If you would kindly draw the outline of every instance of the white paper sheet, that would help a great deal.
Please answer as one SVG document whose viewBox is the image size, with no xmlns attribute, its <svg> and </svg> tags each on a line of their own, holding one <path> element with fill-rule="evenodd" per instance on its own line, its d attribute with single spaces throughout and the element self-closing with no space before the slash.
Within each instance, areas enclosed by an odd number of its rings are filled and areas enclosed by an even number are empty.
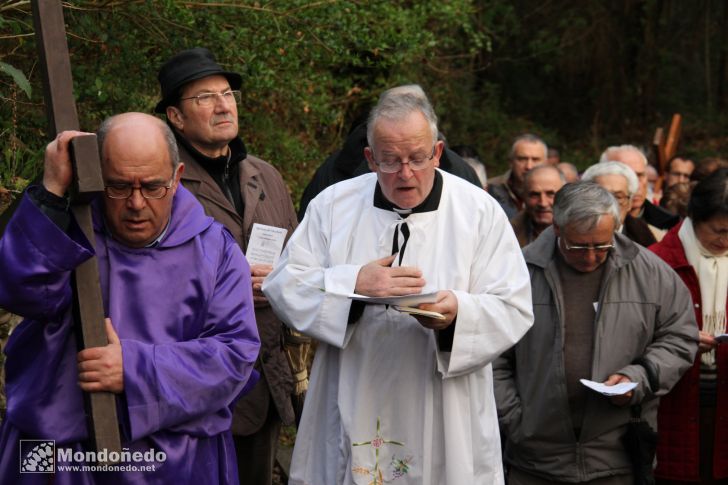
<svg viewBox="0 0 728 485">
<path fill-rule="evenodd" d="M 637 383 L 633 382 L 625 382 L 610 386 L 605 385 L 602 383 L 592 381 L 584 379 L 580 379 L 580 382 L 587 387 L 606 396 L 616 396 L 625 394 L 637 387 Z"/>
<path fill-rule="evenodd" d="M 255 223 L 253 226 L 245 257 L 250 265 L 257 264 L 267 264 L 273 266 L 275 265 L 281 253 L 287 232 L 287 229 Z"/>
<path fill-rule="evenodd" d="M 435 303 L 437 300 L 437 292 L 430 292 L 432 293 L 405 295 L 407 296 L 376 297 L 372 297 L 356 294 L 349 295 L 350 299 L 372 304 L 384 304 L 395 305 L 405 307 L 415 307 L 420 304 L 425 303 Z"/>
</svg>

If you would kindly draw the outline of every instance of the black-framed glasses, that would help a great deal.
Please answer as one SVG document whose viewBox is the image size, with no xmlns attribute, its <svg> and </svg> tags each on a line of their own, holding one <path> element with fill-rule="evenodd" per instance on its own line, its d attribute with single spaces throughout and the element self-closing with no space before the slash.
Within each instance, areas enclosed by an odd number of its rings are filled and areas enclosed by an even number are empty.
<svg viewBox="0 0 728 485">
<path fill-rule="evenodd" d="M 134 190 L 139 190 L 143 198 L 148 199 L 161 199 L 165 197 L 168 191 L 172 186 L 174 182 L 174 176 L 168 185 L 158 184 L 140 184 L 138 187 L 131 184 L 113 184 L 105 185 L 104 189 L 107 197 L 113 199 L 127 199 L 132 196 Z"/>
<path fill-rule="evenodd" d="M 416 159 L 411 159 L 406 162 L 402 162 L 401 160 L 384 160 L 378 161 L 373 159 L 374 163 L 378 166 L 383 173 L 396 173 L 400 171 L 404 163 L 408 164 L 411 170 L 416 171 L 421 170 L 427 167 L 434 156 L 436 146 L 433 146 L 432 151 L 429 157 Z"/>
<path fill-rule="evenodd" d="M 194 100 L 198 106 L 205 107 L 209 107 L 215 105 L 219 97 L 228 104 L 232 103 L 239 104 L 241 101 L 241 91 L 237 90 L 227 90 L 219 93 L 211 92 L 202 93 L 195 96 L 180 98 L 180 101 L 187 100 Z"/>
<path fill-rule="evenodd" d="M 572 245 L 568 243 L 564 238 L 558 237 L 559 241 L 563 242 L 563 246 L 565 250 L 570 252 L 577 253 L 585 253 L 589 251 L 593 251 L 596 253 L 605 253 L 611 250 L 615 247 L 613 243 L 608 244 L 592 245 Z"/>
</svg>

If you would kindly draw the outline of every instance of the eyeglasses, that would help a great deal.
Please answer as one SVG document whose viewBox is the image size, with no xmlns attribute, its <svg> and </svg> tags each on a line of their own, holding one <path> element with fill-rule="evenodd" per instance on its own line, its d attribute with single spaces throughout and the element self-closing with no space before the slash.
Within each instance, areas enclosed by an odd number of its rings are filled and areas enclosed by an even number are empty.
<svg viewBox="0 0 728 485">
<path fill-rule="evenodd" d="M 401 160 L 383 160 L 381 161 L 373 160 L 383 173 L 396 173 L 400 171 L 405 163 L 407 163 L 412 171 L 417 171 L 425 169 L 429 164 L 428 162 L 434 157 L 435 149 L 434 145 L 430 156 L 426 158 L 416 159 L 411 159 L 406 162 L 402 162 Z"/>
<path fill-rule="evenodd" d="M 610 192 L 613 197 L 615 198 L 619 205 L 624 205 L 628 203 L 630 199 L 628 195 L 627 195 L 622 192 Z"/>
<path fill-rule="evenodd" d="M 198 94 L 199 95 L 184 98 L 180 98 L 180 101 L 194 99 L 197 105 L 203 107 L 208 107 L 213 106 L 216 104 L 218 97 L 222 98 L 228 104 L 233 102 L 236 104 L 240 103 L 241 99 L 241 91 L 237 90 L 227 90 L 220 93 L 209 92 Z"/>
<path fill-rule="evenodd" d="M 563 246 L 566 251 L 573 252 L 580 252 L 585 253 L 592 250 L 596 253 L 605 253 L 611 250 L 615 247 L 614 244 L 588 245 L 570 245 L 566 240 L 559 237 L 559 241 L 563 242 Z"/>
<path fill-rule="evenodd" d="M 113 199 L 126 199 L 130 198 L 135 190 L 139 189 L 143 198 L 148 199 L 161 199 L 165 197 L 168 191 L 172 186 L 174 182 L 174 175 L 173 178 L 169 185 L 153 184 L 142 184 L 137 187 L 130 184 L 113 184 L 105 185 L 104 189 L 107 197 Z"/>
</svg>

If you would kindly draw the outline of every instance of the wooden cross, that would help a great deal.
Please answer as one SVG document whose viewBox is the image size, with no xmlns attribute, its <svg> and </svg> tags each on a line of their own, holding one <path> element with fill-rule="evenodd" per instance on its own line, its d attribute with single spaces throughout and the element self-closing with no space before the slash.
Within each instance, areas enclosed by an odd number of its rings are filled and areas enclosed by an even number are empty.
<svg viewBox="0 0 728 485">
<path fill-rule="evenodd" d="M 52 139 L 61 131 L 80 129 L 73 94 L 73 84 L 61 2 L 54 0 L 32 0 L 32 5 L 34 25 L 39 56 L 44 73 L 44 93 L 49 124 L 49 134 Z M 89 201 L 104 190 L 96 136 L 86 135 L 71 139 L 71 147 L 74 177 L 74 182 L 71 192 L 71 208 L 76 221 L 92 246 L 95 240 Z M 100 284 L 97 259 L 93 257 L 75 268 L 73 282 L 75 296 L 74 317 L 81 330 L 80 335 L 83 348 L 104 346 L 108 344 L 104 321 L 104 310 Z M 93 444 L 97 450 L 121 451 L 120 438 L 117 416 L 115 394 L 108 392 L 86 393 L 87 413 Z"/>
<path fill-rule="evenodd" d="M 664 131 L 662 127 L 658 127 L 655 132 L 653 139 L 653 147 L 655 155 L 656 164 L 656 168 L 660 176 L 655 187 L 655 191 L 660 192 L 664 178 L 664 174 L 668 160 L 674 156 L 676 152 L 681 132 L 681 125 L 682 119 L 680 113 L 674 113 L 668 131 L 667 139 L 664 136 Z"/>
</svg>

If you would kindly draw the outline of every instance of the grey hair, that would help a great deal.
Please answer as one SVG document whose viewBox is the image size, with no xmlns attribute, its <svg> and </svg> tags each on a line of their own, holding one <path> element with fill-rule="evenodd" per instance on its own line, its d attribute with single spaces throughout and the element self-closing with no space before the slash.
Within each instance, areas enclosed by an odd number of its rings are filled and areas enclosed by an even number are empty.
<svg viewBox="0 0 728 485">
<path fill-rule="evenodd" d="M 175 137 L 170 127 L 164 122 L 158 118 L 152 117 L 157 120 L 157 125 L 165 140 L 172 165 L 173 173 L 177 170 L 180 162 L 178 147 Z M 104 120 L 99 127 L 96 133 L 99 151 L 100 159 L 103 160 L 103 147 L 107 136 L 113 128 L 116 118 L 121 115 L 112 115 Z M 142 140 L 138 142 L 144 142 Z"/>
<path fill-rule="evenodd" d="M 513 160 L 515 157 L 517 145 L 522 142 L 533 143 L 537 143 L 542 145 L 544 150 L 544 161 L 548 156 L 548 147 L 544 140 L 537 136 L 532 134 L 527 133 L 518 136 L 514 140 L 511 146 L 509 154 L 509 160 Z"/>
<path fill-rule="evenodd" d="M 418 84 L 410 84 L 392 88 L 382 93 L 376 105 L 369 114 L 367 125 L 367 140 L 370 147 L 374 148 L 374 126 L 382 118 L 396 121 L 401 120 L 410 114 L 418 111 L 422 113 L 428 123 L 432 136 L 433 143 L 438 140 L 437 117 L 432 106 L 423 89 Z"/>
<path fill-rule="evenodd" d="M 567 162 L 560 162 L 557 167 L 566 178 L 567 176 L 567 172 L 571 172 L 572 175 L 574 175 L 577 182 L 580 178 L 579 173 L 577 168 L 574 164 Z"/>
<path fill-rule="evenodd" d="M 553 207 L 553 223 L 560 228 L 570 226 L 581 232 L 588 231 L 596 226 L 602 216 L 611 216 L 614 221 L 614 229 L 618 228 L 620 224 L 620 212 L 616 200 L 607 190 L 595 183 L 581 181 L 564 185 L 556 194 Z"/>
<path fill-rule="evenodd" d="M 636 175 L 632 169 L 624 163 L 613 161 L 606 161 L 591 166 L 583 173 L 581 180 L 586 181 L 594 181 L 595 178 L 606 175 L 621 175 L 627 180 L 628 190 L 628 195 L 631 199 L 634 194 L 639 190 L 639 182 Z"/>
<path fill-rule="evenodd" d="M 527 186 L 529 182 L 533 177 L 536 174 L 540 171 L 546 170 L 550 170 L 556 173 L 559 177 L 562 183 L 566 185 L 566 179 L 563 173 L 559 169 L 552 165 L 538 165 L 532 169 L 527 172 L 524 177 L 524 186 Z"/>
<path fill-rule="evenodd" d="M 603 163 L 615 160 L 614 154 L 623 151 L 632 151 L 638 154 L 643 162 L 644 166 L 646 167 L 648 163 L 647 159 L 643 151 L 637 147 L 633 145 L 626 144 L 619 146 L 610 146 L 601 154 L 600 158 L 599 163 Z"/>
</svg>

